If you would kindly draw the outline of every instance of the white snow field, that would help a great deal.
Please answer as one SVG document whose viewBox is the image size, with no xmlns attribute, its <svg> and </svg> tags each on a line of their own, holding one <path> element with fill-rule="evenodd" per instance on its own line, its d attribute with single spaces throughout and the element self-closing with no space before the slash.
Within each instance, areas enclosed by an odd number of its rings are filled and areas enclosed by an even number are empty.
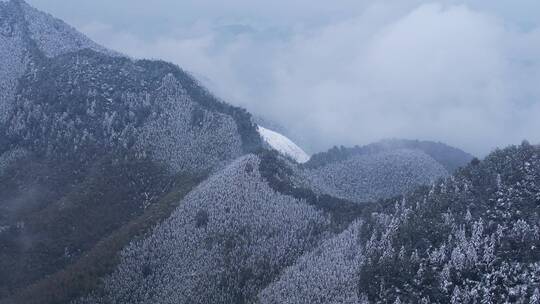
<svg viewBox="0 0 540 304">
<path fill-rule="evenodd" d="M 307 162 L 311 157 L 302 149 L 288 138 L 281 134 L 263 127 L 258 126 L 258 131 L 262 138 L 274 149 L 281 153 L 294 159 L 299 163 L 303 163 Z"/>
</svg>

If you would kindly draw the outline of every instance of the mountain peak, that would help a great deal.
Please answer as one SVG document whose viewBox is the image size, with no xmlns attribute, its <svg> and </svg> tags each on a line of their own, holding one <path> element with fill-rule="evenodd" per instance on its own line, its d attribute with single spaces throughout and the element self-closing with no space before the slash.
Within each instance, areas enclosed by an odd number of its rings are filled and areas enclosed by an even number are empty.
<svg viewBox="0 0 540 304">
<path fill-rule="evenodd" d="M 40 50 L 48 57 L 54 57 L 63 54 L 83 49 L 90 49 L 111 55 L 117 54 L 97 44 L 71 26 L 49 14 L 40 11 L 34 8 L 23 1 L 19 3 L 25 18 L 31 38 L 37 45 Z"/>
<path fill-rule="evenodd" d="M 103 47 L 94 42 L 84 35 L 62 21 L 34 8 L 22 0 L 0 1 L 0 123 L 5 122 L 12 112 L 16 89 L 18 81 L 29 68 L 37 66 L 40 61 L 60 55 L 85 49 L 89 49 L 112 56 L 118 54 Z"/>
</svg>

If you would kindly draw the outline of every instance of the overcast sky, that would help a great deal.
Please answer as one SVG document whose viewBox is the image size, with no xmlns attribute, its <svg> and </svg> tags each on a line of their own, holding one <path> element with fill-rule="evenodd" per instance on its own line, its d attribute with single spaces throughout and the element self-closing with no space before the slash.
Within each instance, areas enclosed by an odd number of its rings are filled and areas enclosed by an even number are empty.
<svg viewBox="0 0 540 304">
<path fill-rule="evenodd" d="M 495 147 L 500 147 L 526 139 L 540 143 L 540 0 L 421 1 L 417 0 L 387 1 L 338 0 L 333 1 L 295 0 L 258 1 L 254 0 L 92 0 L 28 0 L 29 3 L 66 21 L 103 45 L 135 57 L 156 58 L 172 61 L 195 75 L 217 95 L 228 102 L 245 107 L 252 112 L 259 113 L 284 126 L 311 151 L 323 150 L 333 145 L 362 145 L 384 138 L 405 138 L 443 141 L 481 156 Z"/>
</svg>

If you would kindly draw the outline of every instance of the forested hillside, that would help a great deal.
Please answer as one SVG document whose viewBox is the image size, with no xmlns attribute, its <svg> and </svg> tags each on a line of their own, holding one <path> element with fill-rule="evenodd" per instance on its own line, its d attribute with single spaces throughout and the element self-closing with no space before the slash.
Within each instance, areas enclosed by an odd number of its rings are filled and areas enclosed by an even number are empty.
<svg viewBox="0 0 540 304">
<path fill-rule="evenodd" d="M 263 303 L 538 303 L 540 278 L 540 148 L 525 143 L 520 146 L 495 151 L 483 161 L 475 161 L 448 178 L 430 187 L 424 187 L 407 195 L 387 201 L 375 212 L 363 215 L 342 234 L 325 242 L 283 272 L 281 278 L 270 285 L 259 294 L 259 300 Z"/>
<path fill-rule="evenodd" d="M 61 21 L 34 9 L 23 1 L 14 0 L 0 2 L 0 160 L 0 300 L 43 303 L 65 301 L 92 288 L 99 277 L 111 271 L 116 263 L 116 253 L 134 238 L 169 216 L 180 199 L 211 172 L 246 153 L 260 148 L 262 142 L 248 112 L 220 101 L 178 67 L 166 62 L 130 59 L 99 46 Z"/>
<path fill-rule="evenodd" d="M 306 167 L 312 169 L 327 165 L 333 162 L 346 160 L 347 158 L 358 155 L 367 155 L 404 149 L 422 151 L 441 164 L 448 172 L 452 173 L 457 169 L 464 166 L 473 159 L 473 156 L 461 150 L 438 142 L 413 140 L 397 139 L 389 139 L 362 146 L 357 146 L 349 148 L 345 147 L 334 147 L 326 152 L 318 153 L 312 156 Z"/>
<path fill-rule="evenodd" d="M 483 161 L 439 142 L 388 140 L 361 147 L 335 148 L 309 158 L 293 142 L 278 134 L 266 132 L 263 140 L 249 112 L 219 100 L 181 68 L 167 62 L 133 59 L 101 47 L 60 20 L 32 8 L 22 0 L 0 1 L 0 304 L 217 303 L 540 303 L 540 147 L 527 143 L 493 151 Z"/>
<path fill-rule="evenodd" d="M 349 200 L 360 202 L 371 201 L 403 194 L 413 190 L 422 185 L 430 184 L 439 178 L 447 176 L 472 160 L 472 156 L 460 150 L 441 143 L 413 140 L 396 140 L 385 140 L 364 146 L 358 146 L 350 148 L 340 147 L 335 147 L 325 152 L 315 154 L 302 166 L 304 175 L 311 188 L 320 193 L 324 193 Z"/>
<path fill-rule="evenodd" d="M 103 281 L 104 290 L 77 303 L 231 303 L 479 303 L 487 299 L 493 303 L 515 302 L 524 303 L 534 302 L 540 280 L 540 147 L 525 144 L 496 151 L 480 162 L 473 162 L 453 175 L 430 186 L 423 187 L 406 195 L 378 203 L 357 205 L 348 211 L 356 216 L 340 226 L 335 223 L 342 202 L 328 198 L 331 208 L 310 197 L 308 190 L 280 185 L 288 171 L 286 162 L 267 155 L 245 157 L 236 161 L 222 172 L 207 180 L 184 200 L 171 218 L 155 229 L 148 238 L 133 243 L 123 251 L 120 267 Z"/>
<path fill-rule="evenodd" d="M 313 169 L 307 169 L 303 171 L 306 179 L 317 192 L 329 194 L 338 197 L 359 202 L 373 201 L 382 198 L 388 198 L 411 191 L 421 185 L 429 184 L 440 178 L 448 175 L 448 171 L 440 164 L 428 155 L 419 150 L 399 149 L 398 150 L 386 151 L 362 155 L 362 154 L 353 155 L 342 160 L 333 162 Z"/>
<path fill-rule="evenodd" d="M 540 177 L 540 147 L 524 143 L 518 147 L 511 147 L 493 152 L 483 162 L 474 162 L 443 182 L 408 195 L 396 202 L 395 207 L 384 214 L 374 214 L 366 220 L 361 232 L 365 240 L 362 247 L 363 262 L 359 264 L 358 289 L 362 298 L 372 301 L 399 301 L 407 303 L 536 303 L 540 284 Z"/>
<path fill-rule="evenodd" d="M 259 170 L 260 158 L 252 155 L 238 159 L 221 172 L 211 177 L 188 195 L 168 220 L 158 226 L 148 238 L 133 243 L 122 252 L 122 262 L 116 271 L 104 281 L 104 294 L 91 297 L 81 303 L 247 303 L 254 300 L 259 290 L 274 280 L 282 269 L 293 264 L 297 258 L 314 247 L 320 239 L 324 238 L 330 225 L 330 220 L 326 214 L 303 201 L 274 191 L 263 178 Z"/>
</svg>

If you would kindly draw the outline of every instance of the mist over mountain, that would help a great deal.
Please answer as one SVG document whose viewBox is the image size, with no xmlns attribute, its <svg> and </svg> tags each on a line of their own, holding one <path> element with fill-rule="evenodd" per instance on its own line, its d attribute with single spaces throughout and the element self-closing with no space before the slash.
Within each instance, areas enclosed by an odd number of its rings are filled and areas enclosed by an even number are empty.
<svg viewBox="0 0 540 304">
<path fill-rule="evenodd" d="M 503 0 L 471 0 L 340 1 L 339 6 L 333 3 L 298 0 L 267 3 L 239 0 L 217 3 L 213 1 L 188 0 L 180 3 L 172 0 L 157 0 L 151 9 L 143 0 L 119 0 L 112 4 L 102 0 L 86 3 L 55 0 L 33 0 L 33 4 L 63 17 L 100 43 L 138 58 L 160 58 L 176 63 L 195 74 L 204 76 L 207 87 L 233 104 L 247 108 L 250 112 L 265 116 L 304 138 L 303 146 L 311 153 L 324 151 L 336 145 L 352 146 L 369 144 L 384 138 L 405 138 L 441 141 L 482 157 L 494 149 L 526 139 L 536 143 L 540 141 L 537 133 L 539 106 L 540 25 L 538 15 L 540 4 L 534 0 L 521 0 L 516 4 Z"/>
<path fill-rule="evenodd" d="M 161 60 L 135 59 L 101 46 L 64 22 L 19 0 L 0 1 L 0 304 L 217 303 L 540 303 L 540 147 L 524 141 L 518 146 L 496 149 L 480 160 L 459 149 L 437 141 L 393 139 L 366 144 L 345 142 L 325 152 L 306 154 L 302 145 L 312 142 L 307 134 L 272 123 L 280 106 L 261 112 L 267 120 L 253 117 L 247 110 L 221 100 L 183 68 Z M 320 115 L 317 99 L 305 99 L 315 106 L 307 108 L 301 99 L 283 112 L 284 122 L 299 115 L 295 107 L 303 108 L 302 118 Z M 331 109 L 327 109 L 328 119 L 322 127 L 332 126 L 346 134 L 357 134 L 345 119 L 336 124 Z M 249 26 L 223 26 L 227 39 L 258 32 Z M 443 15 L 471 17 L 467 8 L 434 9 Z M 190 7 L 212 11 L 224 8 L 203 1 Z M 315 2 L 307 11 L 319 14 L 327 6 Z M 294 20 L 298 11 L 291 9 L 282 20 Z M 433 5 L 411 15 L 433 13 Z M 438 95 L 416 95 L 413 90 L 407 97 L 430 98 Z M 491 122 L 503 129 L 506 120 Z M 293 78 L 280 74 L 294 88 Z M 333 82 L 347 84 L 347 80 L 337 77 Z M 313 91 L 325 99 L 324 89 Z M 502 102 L 494 109 L 508 110 Z M 321 128 L 311 129 L 322 138 Z M 248 9 L 255 4 L 240 1 Z M 157 8 L 144 2 L 150 12 Z M 310 47 L 304 40 L 298 47 Z M 429 119 L 441 119 L 436 112 Z M 374 130 L 370 136 L 385 134 Z M 259 102 L 265 105 L 264 91 Z M 337 16 L 339 8 L 327 16 Z"/>
</svg>

